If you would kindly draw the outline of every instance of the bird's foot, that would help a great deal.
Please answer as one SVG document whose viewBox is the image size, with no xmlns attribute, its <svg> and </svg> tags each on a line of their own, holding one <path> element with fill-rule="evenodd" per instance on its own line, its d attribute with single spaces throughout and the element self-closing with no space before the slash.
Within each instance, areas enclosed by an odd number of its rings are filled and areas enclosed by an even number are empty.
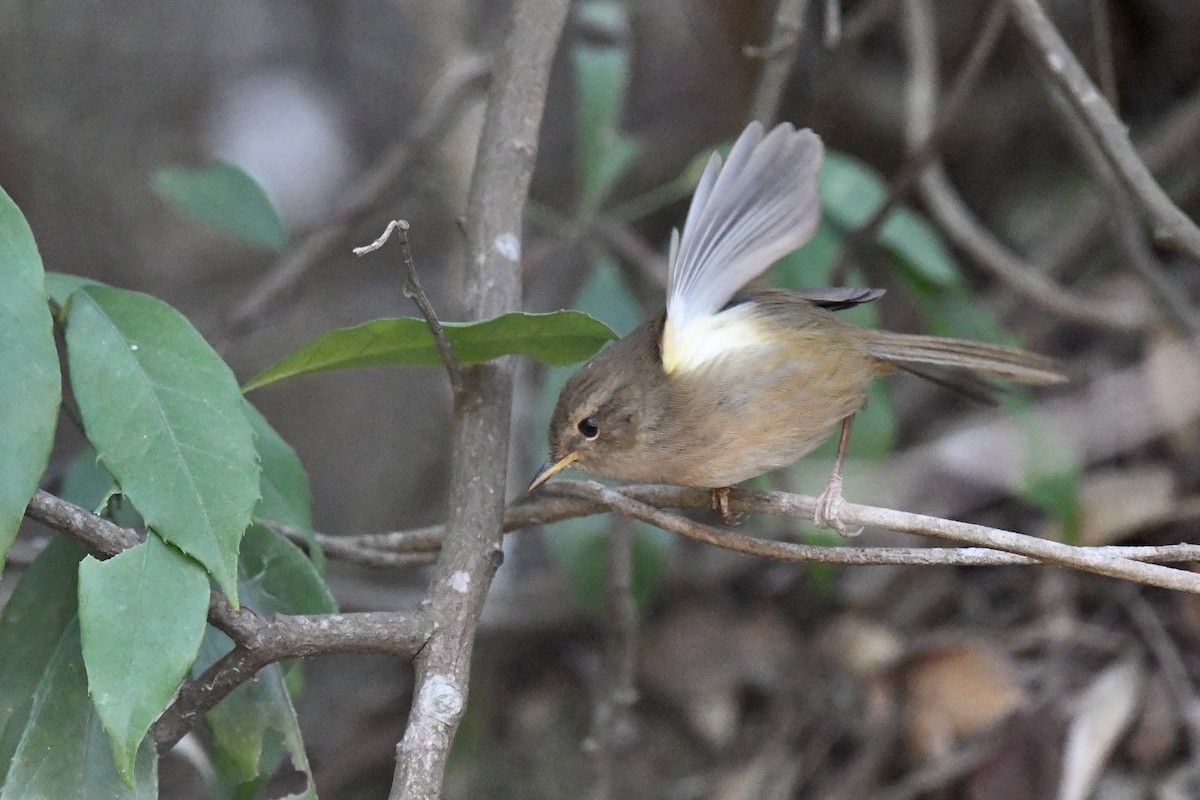
<svg viewBox="0 0 1200 800">
<path fill-rule="evenodd" d="M 843 502 L 842 481 L 839 476 L 835 476 L 829 482 L 817 499 L 814 515 L 814 524 L 819 528 L 831 529 L 845 537 L 854 537 L 862 533 L 863 527 L 854 527 L 841 520 L 840 515 Z"/>
<path fill-rule="evenodd" d="M 731 487 L 722 487 L 711 489 L 711 502 L 713 510 L 717 513 L 724 525 L 732 527 L 740 525 L 743 520 L 744 515 L 731 509 L 729 504 Z"/>
</svg>

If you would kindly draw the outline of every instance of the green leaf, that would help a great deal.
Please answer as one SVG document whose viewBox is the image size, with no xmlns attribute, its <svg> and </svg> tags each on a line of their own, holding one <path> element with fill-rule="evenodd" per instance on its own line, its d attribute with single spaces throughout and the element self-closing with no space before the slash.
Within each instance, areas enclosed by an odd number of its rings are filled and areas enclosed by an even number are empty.
<svg viewBox="0 0 1200 800">
<path fill-rule="evenodd" d="M 172 167 L 159 169 L 153 176 L 154 187 L 162 195 L 176 204 L 181 210 L 215 229 L 248 243 L 265 247 L 277 252 L 283 250 L 288 241 L 288 231 L 260 185 L 244 171 L 230 163 L 218 162 L 209 166 L 197 168 Z"/>
<path fill-rule="evenodd" d="M 64 633 L 77 615 L 77 566 L 88 550 L 71 539 L 57 536 L 34 561 L 16 586 L 0 617 L 0 786 L 4 785 L 9 766 L 29 719 L 35 691 L 43 677 Z"/>
<path fill-rule="evenodd" d="M 50 272 L 46 274 L 46 285 L 51 301 L 60 308 L 66 306 L 70 295 L 76 291 L 87 286 L 102 285 L 99 281 L 80 276 L 63 273 Z"/>
<path fill-rule="evenodd" d="M 475 364 L 510 354 L 522 354 L 553 365 L 569 364 L 587 358 L 616 336 L 607 326 L 578 311 L 559 311 L 543 314 L 512 312 L 490 320 L 474 323 L 442 323 L 459 363 Z M 331 331 L 298 349 L 249 381 L 242 389 L 247 392 L 286 378 L 335 370 L 390 364 L 436 365 L 441 363 L 434 340 L 423 320 L 415 318 L 378 319 L 359 326 Z"/>
<path fill-rule="evenodd" d="M 826 287 L 831 284 L 831 271 L 844 244 L 845 237 L 842 231 L 823 219 L 819 224 L 812 238 L 801 248 L 783 257 L 773 268 L 777 283 L 781 288 L 798 289 L 809 289 Z"/>
<path fill-rule="evenodd" d="M 255 433 L 255 443 L 261 465 L 260 500 L 254 511 L 254 519 L 271 521 L 294 528 L 303 535 L 312 561 L 320 575 L 325 571 L 325 557 L 315 537 L 311 515 L 311 494 L 307 475 L 296 453 L 253 405 L 246 401 L 243 407 Z"/>
<path fill-rule="evenodd" d="M 308 776 L 308 788 L 303 797 L 314 796 L 313 783 L 291 697 L 281 665 L 275 664 L 265 669 L 252 681 L 242 684 L 206 715 L 218 753 L 218 768 L 229 783 L 240 788 L 250 788 L 276 771 L 283 753 L 270 745 L 276 741 L 289 756 L 294 767 Z M 243 539 L 241 592 L 246 605 L 261 614 L 317 614 L 337 611 L 336 604 L 314 566 L 294 545 L 263 527 L 254 524 Z M 209 627 L 192 672 L 195 678 L 233 647 L 225 634 Z"/>
<path fill-rule="evenodd" d="M 243 578 L 241 584 L 242 590 L 250 592 L 244 600 L 247 605 L 261 614 L 316 614 L 337 612 L 337 604 L 324 580 L 314 565 L 299 548 L 283 537 L 260 525 L 252 525 L 243 540 L 241 553 Z"/>
<path fill-rule="evenodd" d="M 253 786 L 275 772 L 284 752 L 290 757 L 293 767 L 306 776 L 306 789 L 288 798 L 315 798 L 315 787 L 291 696 L 287 688 L 283 670 L 279 664 L 272 664 L 261 671 L 254 679 L 239 686 L 205 715 L 218 755 L 217 764 L 227 782 L 234 787 Z M 194 673 L 195 677 L 231 649 L 232 643 L 223 633 L 209 627 Z"/>
<path fill-rule="evenodd" d="M 233 374 L 182 315 L 163 302 L 143 294 L 101 286 L 88 286 L 71 295 L 66 334 L 71 379 L 86 433 L 104 465 L 155 532 L 204 565 L 236 605 L 236 568 L 239 543 L 259 496 L 259 470 L 253 436 Z"/>
<path fill-rule="evenodd" d="M 951 255 L 943 239 L 929 223 L 909 209 L 901 207 L 890 213 L 879 229 L 878 239 L 888 252 L 908 271 L 939 287 L 952 287 L 962 285 L 963 281 L 958 265 Z"/>
<path fill-rule="evenodd" d="M 909 209 L 898 206 L 886 216 L 877 233 L 876 240 L 891 255 L 903 272 L 907 271 L 936 286 L 950 287 L 962 283 L 960 271 L 944 241 L 934 228 Z M 824 213 L 830 221 L 846 230 L 856 230 L 869 220 L 886 198 L 887 188 L 881 176 L 865 164 L 845 154 L 829 151 L 822 165 L 818 178 Z"/>
<path fill-rule="evenodd" d="M 880 176 L 861 161 L 836 151 L 829 151 L 826 155 L 818 174 L 818 182 L 824 214 L 843 229 L 852 230 L 862 226 L 873 214 L 886 197 L 886 187 Z"/>
<path fill-rule="evenodd" d="M 153 738 L 148 736 L 141 742 L 127 783 L 118 772 L 90 699 L 80 645 L 79 627 L 72 622 L 62 635 L 34 695 L 29 719 L 0 794 L 0 800 L 151 800 L 158 796 L 157 756 Z"/>
<path fill-rule="evenodd" d="M 630 72 L 629 55 L 623 44 L 628 38 L 628 22 L 623 4 L 601 0 L 579 4 L 577 14 L 589 27 L 606 29 L 615 44 L 605 45 L 581 43 L 572 50 L 573 73 L 576 85 L 578 162 L 579 178 L 584 209 L 596 209 L 640 153 L 640 148 L 619 130 Z"/>
<path fill-rule="evenodd" d="M 79 567 L 79 616 L 89 690 L 110 742 L 120 774 L 132 784 L 138 749 L 149 728 L 167 706 L 194 661 L 204 632 L 209 601 L 209 585 L 203 568 L 152 533 L 145 542 L 103 562 L 87 556 Z"/>
<path fill-rule="evenodd" d="M 29 503 L 48 464 L 61 398 L 61 379 L 42 263 L 30 228 L 16 204 L 0 188 L 0 377 L 0 565 L 0 570 Z"/>
</svg>

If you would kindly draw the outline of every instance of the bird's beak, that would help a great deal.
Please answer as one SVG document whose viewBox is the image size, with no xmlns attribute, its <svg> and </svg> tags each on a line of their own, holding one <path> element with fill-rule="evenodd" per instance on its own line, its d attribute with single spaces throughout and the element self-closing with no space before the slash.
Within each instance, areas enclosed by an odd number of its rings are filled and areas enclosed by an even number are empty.
<svg viewBox="0 0 1200 800">
<path fill-rule="evenodd" d="M 572 452 L 556 462 L 553 457 L 540 467 L 529 486 L 526 492 L 531 492 L 545 482 L 556 473 L 567 467 L 579 458 L 579 452 Z"/>
</svg>

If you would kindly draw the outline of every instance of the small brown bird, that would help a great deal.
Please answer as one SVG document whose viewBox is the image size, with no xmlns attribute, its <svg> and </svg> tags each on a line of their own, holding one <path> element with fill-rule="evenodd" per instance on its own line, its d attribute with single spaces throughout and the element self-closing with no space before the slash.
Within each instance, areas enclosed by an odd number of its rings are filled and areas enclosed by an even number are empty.
<svg viewBox="0 0 1200 800">
<path fill-rule="evenodd" d="M 783 123 L 764 136 L 762 125 L 752 122 L 736 141 L 725 163 L 714 153 L 695 192 L 682 235 L 673 232 L 669 256 L 666 310 L 592 358 L 563 387 L 549 430 L 551 456 L 530 484 L 531 491 L 565 467 L 629 482 L 656 482 L 713 489 L 715 506 L 728 522 L 728 486 L 791 464 L 821 444 L 840 424 L 842 429 L 833 475 L 818 501 L 816 524 L 848 533 L 838 516 L 842 498 L 842 469 L 853 416 L 863 407 L 871 380 L 908 364 L 959 369 L 1027 384 L 1051 384 L 1066 380 L 1049 359 L 1012 348 L 976 342 L 864 329 L 839 319 L 832 311 L 875 300 L 884 292 L 870 289 L 783 290 L 742 288 L 783 256 L 806 243 L 818 225 L 820 206 L 816 178 L 824 147 L 816 134 Z"/>
</svg>

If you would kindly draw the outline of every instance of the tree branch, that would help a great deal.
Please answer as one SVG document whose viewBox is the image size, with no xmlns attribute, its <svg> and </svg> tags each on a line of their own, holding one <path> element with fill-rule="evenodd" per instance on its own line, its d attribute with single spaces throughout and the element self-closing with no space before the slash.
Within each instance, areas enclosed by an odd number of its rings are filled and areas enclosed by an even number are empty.
<svg viewBox="0 0 1200 800">
<path fill-rule="evenodd" d="M 512 396 L 512 358 L 467 368 L 464 373 L 465 392 L 456 401 L 449 447 L 451 463 L 447 533 L 429 588 L 429 609 L 436 629 L 415 661 L 416 674 L 413 701 L 405 733 L 397 748 L 397 760 L 390 800 L 432 800 L 440 796 L 447 758 L 466 704 L 472 647 L 484 600 L 502 556 L 501 541 Z M 499 49 L 467 209 L 467 251 L 465 305 L 469 319 L 485 319 L 520 307 L 520 259 L 523 211 L 533 168 L 550 69 L 569 4 L 568 0 L 515 0 L 505 41 Z"/>
</svg>

